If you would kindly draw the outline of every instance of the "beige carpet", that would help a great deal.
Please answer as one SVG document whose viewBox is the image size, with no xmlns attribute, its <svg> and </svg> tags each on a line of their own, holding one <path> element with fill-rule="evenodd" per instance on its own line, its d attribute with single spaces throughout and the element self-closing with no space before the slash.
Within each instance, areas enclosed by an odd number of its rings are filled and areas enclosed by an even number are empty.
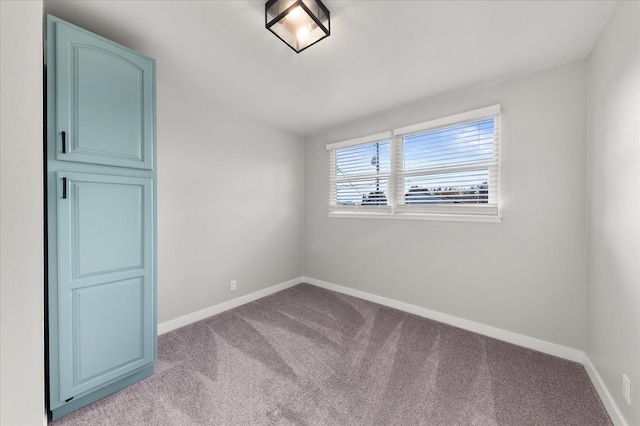
<svg viewBox="0 0 640 426">
<path fill-rule="evenodd" d="M 465 425 L 611 425 L 610 420 L 582 365 L 526 349 L 362 300 L 328 291 L 306 284 L 300 285 L 163 335 L 159 339 L 159 361 L 152 377 L 57 421 L 53 425 Z"/>
</svg>

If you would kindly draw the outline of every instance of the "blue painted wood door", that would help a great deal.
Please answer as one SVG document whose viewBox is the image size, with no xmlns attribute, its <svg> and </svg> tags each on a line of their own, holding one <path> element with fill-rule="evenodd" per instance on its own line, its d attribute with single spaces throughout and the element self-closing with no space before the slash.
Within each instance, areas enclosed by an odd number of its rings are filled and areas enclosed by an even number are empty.
<svg viewBox="0 0 640 426">
<path fill-rule="evenodd" d="M 67 399 L 111 381 L 152 362 L 155 334 L 153 319 L 153 298 L 152 217 L 149 213 L 154 205 L 151 179 L 59 171 L 58 178 L 60 188 L 57 200 L 58 233 L 57 237 L 58 271 L 60 398 Z"/>
<path fill-rule="evenodd" d="M 115 166 L 148 169 L 153 169 L 154 95 L 155 69 L 153 60 L 123 47 L 60 21 L 53 21 L 50 36 L 54 37 L 55 55 L 54 61 L 55 73 L 56 101 L 55 105 L 57 150 L 57 160 L 82 162 Z"/>
</svg>

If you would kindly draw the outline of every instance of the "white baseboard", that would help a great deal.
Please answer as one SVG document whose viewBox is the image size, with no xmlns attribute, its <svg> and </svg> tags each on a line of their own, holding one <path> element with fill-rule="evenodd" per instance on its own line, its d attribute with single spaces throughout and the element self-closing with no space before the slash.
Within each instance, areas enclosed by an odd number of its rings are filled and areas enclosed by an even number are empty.
<svg viewBox="0 0 640 426">
<path fill-rule="evenodd" d="M 356 297 L 447 324 L 494 338 L 575 362 L 584 363 L 584 353 L 579 350 L 501 329 L 407 303 L 366 292 L 308 277 L 302 276 L 238 298 L 171 320 L 158 324 L 158 334 L 163 334 L 217 314 L 253 301 L 304 282 L 323 288 Z"/>
<path fill-rule="evenodd" d="M 579 363 L 583 363 L 583 352 L 579 350 L 501 329 L 432 310 L 370 293 L 307 277 L 302 277 L 302 281 L 323 288 L 352 296 L 397 309 L 420 316 L 500 340 Z"/>
<path fill-rule="evenodd" d="M 597 370 L 587 354 L 585 352 L 583 360 L 583 364 L 611 419 L 615 426 L 627 426 L 627 423 L 608 389 L 604 383 Z"/>
<path fill-rule="evenodd" d="M 583 364 L 607 411 L 615 425 L 627 426 L 625 419 L 615 403 L 611 395 L 590 359 L 583 351 L 519 334 L 454 316 L 359 290 L 308 277 L 302 276 L 238 298 L 162 323 L 158 325 L 158 334 L 163 334 L 184 326 L 253 301 L 304 282 L 312 285 L 383 305 L 470 331 L 558 357 Z"/>
<path fill-rule="evenodd" d="M 184 316 L 158 324 L 158 334 L 160 335 L 201 320 L 217 314 L 248 303 L 267 296 L 285 289 L 289 288 L 302 282 L 302 276 L 294 279 L 236 298 Z"/>
</svg>

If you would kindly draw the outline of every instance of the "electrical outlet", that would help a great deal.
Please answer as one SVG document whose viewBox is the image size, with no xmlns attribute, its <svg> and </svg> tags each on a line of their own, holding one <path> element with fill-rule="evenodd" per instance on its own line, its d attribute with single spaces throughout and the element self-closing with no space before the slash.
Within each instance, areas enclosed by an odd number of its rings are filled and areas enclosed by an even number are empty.
<svg viewBox="0 0 640 426">
<path fill-rule="evenodd" d="M 631 405 L 631 384 L 629 378 L 625 375 L 627 374 L 623 374 L 622 377 L 622 383 L 623 385 L 622 392 L 624 400 L 626 401 L 628 405 Z"/>
<path fill-rule="evenodd" d="M 230 284 L 230 291 L 232 292 L 237 290 L 237 282 L 236 280 L 232 280 Z"/>
</svg>

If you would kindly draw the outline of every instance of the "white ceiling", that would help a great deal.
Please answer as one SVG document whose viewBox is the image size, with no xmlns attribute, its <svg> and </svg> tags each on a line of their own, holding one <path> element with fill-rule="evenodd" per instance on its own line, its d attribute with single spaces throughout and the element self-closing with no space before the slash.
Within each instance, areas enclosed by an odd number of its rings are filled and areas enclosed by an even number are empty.
<svg viewBox="0 0 640 426">
<path fill-rule="evenodd" d="M 422 99 L 515 77 L 587 57 L 616 4 L 615 1 L 354 1 L 325 0 L 331 14 L 331 35 L 298 55 L 264 28 L 264 1 L 71 1 L 45 0 L 45 11 L 157 59 L 158 83 L 194 93 L 282 129 L 305 136 L 351 121 L 370 116 Z"/>
</svg>

